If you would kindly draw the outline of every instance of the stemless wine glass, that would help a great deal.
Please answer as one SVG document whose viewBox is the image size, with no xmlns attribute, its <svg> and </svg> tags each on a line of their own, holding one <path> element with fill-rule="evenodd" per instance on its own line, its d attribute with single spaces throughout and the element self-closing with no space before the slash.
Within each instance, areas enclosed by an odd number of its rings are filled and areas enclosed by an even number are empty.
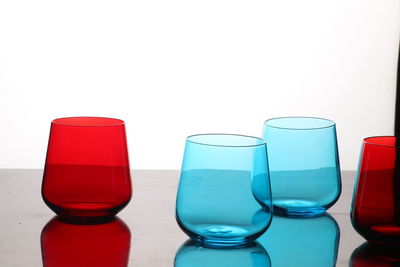
<svg viewBox="0 0 400 267">
<path fill-rule="evenodd" d="M 271 262 L 267 252 L 258 242 L 252 242 L 238 248 L 234 247 L 222 248 L 215 248 L 205 247 L 200 244 L 193 241 L 186 241 L 180 248 L 176 254 L 174 262 L 174 267 L 201 267 L 205 266 L 228 267 L 271 267 Z"/>
<path fill-rule="evenodd" d="M 381 136 L 379 137 L 370 137 L 364 139 L 362 146 L 358 172 L 354 190 L 351 214 L 351 220 L 354 227 L 357 232 L 369 241 L 376 243 L 387 243 L 400 244 L 400 142 L 400 138 L 392 136 Z"/>
<path fill-rule="evenodd" d="M 56 119 L 52 121 L 49 141 L 42 187 L 42 196 L 45 202 L 54 212 L 63 217 L 80 218 L 84 220 L 96 220 L 114 215 L 127 205 L 131 197 L 131 182 L 126 139 L 124 122 L 118 119 L 97 117 L 70 117 Z"/>
<path fill-rule="evenodd" d="M 59 217 L 55 217 L 46 224 L 41 233 L 41 249 L 42 253 L 43 267 L 86 267 L 90 266 L 103 267 L 127 267 L 128 265 L 131 236 L 129 228 L 122 220 L 117 217 L 106 223 L 81 225 L 62 222 Z"/>
<path fill-rule="evenodd" d="M 264 140 L 254 137 L 229 134 L 201 134 L 187 137 L 176 203 L 176 218 L 183 231 L 193 239 L 199 241 L 208 246 L 235 246 L 246 243 L 255 239 L 266 231 L 271 221 L 271 214 L 272 208 L 267 159 L 266 144 Z"/>
<path fill-rule="evenodd" d="M 339 197 L 341 190 L 341 180 L 337 146 L 336 130 L 334 122 L 326 119 L 309 117 L 283 117 L 266 120 L 264 124 L 263 136 L 266 140 L 268 144 L 268 155 L 274 212 L 288 216 L 312 217 L 320 215 L 335 203 Z"/>
</svg>

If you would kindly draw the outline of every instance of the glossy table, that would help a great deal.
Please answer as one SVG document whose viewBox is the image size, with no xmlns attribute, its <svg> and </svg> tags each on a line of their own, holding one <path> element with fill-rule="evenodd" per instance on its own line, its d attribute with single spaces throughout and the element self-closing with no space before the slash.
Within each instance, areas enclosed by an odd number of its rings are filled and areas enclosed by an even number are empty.
<svg viewBox="0 0 400 267">
<path fill-rule="evenodd" d="M 160 266 L 174 266 L 174 259 L 179 248 L 188 238 L 179 228 L 176 223 L 174 210 L 176 193 L 180 173 L 176 170 L 134 170 L 132 174 L 133 186 L 133 196 L 130 203 L 118 216 L 126 226 L 122 232 L 129 241 L 129 228 L 131 244 L 125 246 L 125 250 L 129 251 L 129 256 L 120 256 L 129 258 L 129 266 L 141 266 L 145 267 Z M 329 262 L 337 256 L 336 266 L 349 266 L 350 257 L 353 251 L 366 241 L 354 231 L 350 223 L 349 212 L 353 187 L 355 172 L 351 171 L 343 171 L 342 176 L 343 188 L 341 197 L 335 205 L 329 210 L 329 214 L 333 217 L 312 221 L 277 218 L 272 224 L 270 228 L 259 240 L 262 246 L 266 249 L 273 266 L 293 266 L 293 261 L 298 266 L 332 266 Z M 0 267 L 43 266 L 42 253 L 51 258 L 51 252 L 45 243 L 41 248 L 41 233 L 44 227 L 54 216 L 53 212 L 47 208 L 41 198 L 40 190 L 42 174 L 42 170 L 24 170 L 0 169 Z M 85 240 L 99 247 L 114 246 L 94 240 Z M 65 238 L 72 238 L 75 228 L 71 228 Z M 339 241 L 337 251 L 334 242 L 335 238 Z M 289 225 L 291 231 L 286 231 L 283 225 Z M 46 229 L 46 234 L 57 230 Z M 65 252 L 73 258 L 74 253 Z M 100 247 L 99 253 L 105 253 Z M 336 222 L 340 229 L 337 231 Z M 112 231 L 109 236 L 114 236 Z M 219 267 L 216 263 L 212 266 Z M 313 239 L 307 240 L 307 236 Z"/>
</svg>

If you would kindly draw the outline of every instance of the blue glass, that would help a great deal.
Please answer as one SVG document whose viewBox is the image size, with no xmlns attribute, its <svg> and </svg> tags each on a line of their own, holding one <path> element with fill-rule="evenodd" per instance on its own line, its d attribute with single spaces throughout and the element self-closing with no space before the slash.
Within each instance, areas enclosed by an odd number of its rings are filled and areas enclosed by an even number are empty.
<svg viewBox="0 0 400 267">
<path fill-rule="evenodd" d="M 320 118 L 304 117 L 284 117 L 267 120 L 264 124 L 263 136 L 267 143 L 269 165 L 274 211 L 276 213 L 288 216 L 316 216 L 323 213 L 337 201 L 341 192 L 341 182 L 335 123 L 330 120 Z"/>
<path fill-rule="evenodd" d="M 200 244 L 193 241 L 188 241 L 180 247 L 175 257 L 175 267 L 271 267 L 271 262 L 266 250 L 258 243 L 253 242 L 239 248 L 215 248 L 205 247 Z"/>
<path fill-rule="evenodd" d="M 337 259 L 338 248 L 340 236 L 340 230 L 334 218 L 327 214 L 317 217 L 300 218 L 280 217 L 275 215 L 271 225 L 267 233 L 261 236 L 257 241 L 263 245 L 268 252 L 272 263 L 274 267 L 330 267 L 335 266 Z"/>
<path fill-rule="evenodd" d="M 211 246 L 235 246 L 246 243 L 255 239 L 267 230 L 272 218 L 272 206 L 266 147 L 265 141 L 259 138 L 239 135 L 223 134 L 204 134 L 187 137 L 179 184 L 176 205 L 176 217 L 179 225 L 185 233 L 193 239 Z"/>
</svg>

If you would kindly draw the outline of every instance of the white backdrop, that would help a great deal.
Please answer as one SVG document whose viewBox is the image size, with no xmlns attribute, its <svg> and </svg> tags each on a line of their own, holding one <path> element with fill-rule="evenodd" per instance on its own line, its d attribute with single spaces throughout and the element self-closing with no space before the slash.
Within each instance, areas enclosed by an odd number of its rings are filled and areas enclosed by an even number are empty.
<svg viewBox="0 0 400 267">
<path fill-rule="evenodd" d="M 133 168 L 180 168 L 184 144 L 186 136 L 194 133 L 221 132 L 261 135 L 263 121 L 271 116 L 304 115 L 330 118 L 337 122 L 337 126 L 342 169 L 356 169 L 362 137 L 374 135 L 389 135 L 393 133 L 395 83 L 400 25 L 400 0 L 285 0 L 281 1 L 259 0 L 139 0 L 123 1 L 75 0 L 65 1 L 43 0 L 1 0 L 0 8 L 0 168 L 43 168 L 51 119 L 59 117 L 82 115 L 116 117 L 126 120 L 131 163 Z"/>
</svg>

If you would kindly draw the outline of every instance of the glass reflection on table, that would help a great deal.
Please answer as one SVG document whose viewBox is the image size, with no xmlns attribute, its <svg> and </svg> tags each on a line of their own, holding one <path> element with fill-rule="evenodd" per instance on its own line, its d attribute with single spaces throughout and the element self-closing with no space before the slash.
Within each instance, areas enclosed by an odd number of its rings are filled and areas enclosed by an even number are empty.
<svg viewBox="0 0 400 267">
<path fill-rule="evenodd" d="M 124 267 L 128 266 L 131 236 L 129 228 L 122 220 L 117 217 L 106 222 L 94 224 L 78 224 L 71 222 L 66 222 L 57 217 L 53 217 L 44 227 L 41 234 L 41 244 L 43 267 L 89 267 L 93 266 L 100 267 L 107 267 L 111 266 L 116 267 Z"/>
<path fill-rule="evenodd" d="M 395 246 L 375 245 L 371 243 L 365 242 L 360 246 L 356 249 L 353 252 L 350 259 L 350 266 L 357 267 L 385 267 L 400 266 L 400 246 Z"/>
<path fill-rule="evenodd" d="M 270 259 L 266 250 L 256 241 L 240 247 L 219 248 L 205 247 L 199 243 L 189 240 L 180 247 L 175 256 L 175 267 L 270 267 L 271 265 Z"/>
<path fill-rule="evenodd" d="M 334 218 L 326 213 L 320 217 L 306 218 L 295 218 L 281 217 L 274 215 L 270 228 L 257 240 L 268 251 L 273 267 L 318 267 L 325 266 L 323 267 L 335 266 L 337 259 L 338 248 L 340 236 L 340 230 Z"/>
</svg>

